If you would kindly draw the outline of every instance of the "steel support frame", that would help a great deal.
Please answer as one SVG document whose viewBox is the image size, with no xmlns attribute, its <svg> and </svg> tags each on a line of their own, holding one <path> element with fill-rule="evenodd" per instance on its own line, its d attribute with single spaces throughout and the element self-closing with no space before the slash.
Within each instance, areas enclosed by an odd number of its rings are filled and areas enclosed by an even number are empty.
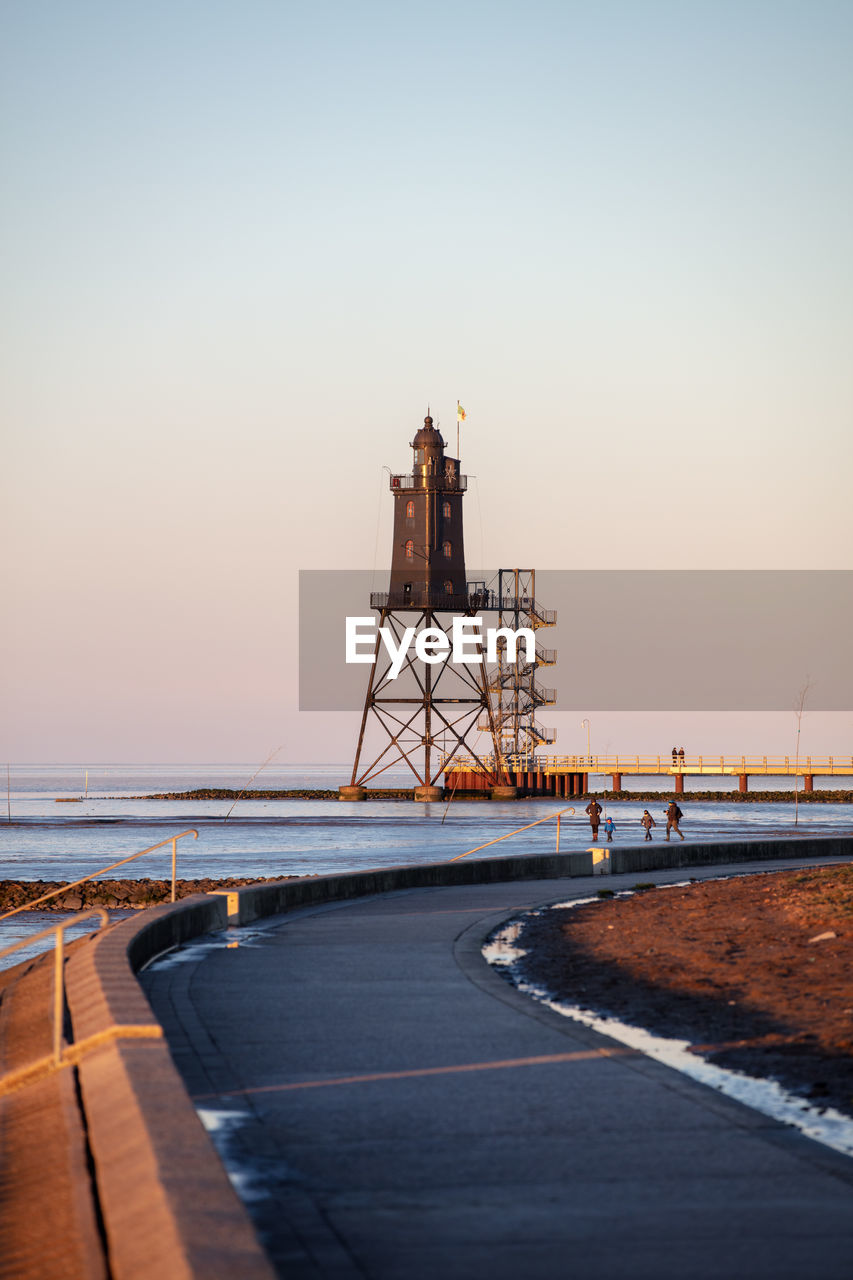
<svg viewBox="0 0 853 1280">
<path fill-rule="evenodd" d="M 449 627 L 441 622 L 438 611 L 432 608 L 401 610 L 381 608 L 370 675 L 364 703 L 351 781 L 351 785 L 364 786 L 395 765 L 406 764 L 421 787 L 435 785 L 451 760 L 462 751 L 467 752 L 486 772 L 490 785 L 501 785 L 506 777 L 485 662 L 466 668 L 445 661 L 437 664 L 422 663 L 409 648 L 397 680 L 408 674 L 414 679 L 418 697 L 393 696 L 395 682 L 390 679 L 391 659 L 381 642 L 380 629 L 389 626 L 399 646 L 405 626 L 434 628 L 449 638 Z M 498 767 L 488 767 L 467 738 L 474 732 L 482 711 L 487 712 L 493 759 Z M 389 740 L 365 767 L 362 763 L 366 733 L 372 717 Z M 447 686 L 448 678 L 458 681 L 460 696 L 446 696 L 436 691 Z M 445 743 L 440 757 L 432 751 L 436 744 L 436 731 L 450 736 L 450 744 Z"/>
</svg>

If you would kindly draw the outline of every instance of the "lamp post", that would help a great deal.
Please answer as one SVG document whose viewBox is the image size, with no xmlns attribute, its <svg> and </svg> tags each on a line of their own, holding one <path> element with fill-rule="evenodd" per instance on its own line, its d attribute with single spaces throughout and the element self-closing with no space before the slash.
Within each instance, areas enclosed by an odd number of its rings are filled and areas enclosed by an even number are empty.
<svg viewBox="0 0 853 1280">
<path fill-rule="evenodd" d="M 590 721 L 586 718 L 584 718 L 581 723 L 581 727 L 586 726 L 587 734 L 587 762 L 591 764 L 590 743 Z"/>
<path fill-rule="evenodd" d="M 798 704 L 794 709 L 797 722 L 796 753 L 794 780 L 795 815 L 794 826 L 798 826 L 798 788 L 799 754 L 801 724 L 806 698 L 811 682 L 807 679 L 798 695 Z"/>
</svg>

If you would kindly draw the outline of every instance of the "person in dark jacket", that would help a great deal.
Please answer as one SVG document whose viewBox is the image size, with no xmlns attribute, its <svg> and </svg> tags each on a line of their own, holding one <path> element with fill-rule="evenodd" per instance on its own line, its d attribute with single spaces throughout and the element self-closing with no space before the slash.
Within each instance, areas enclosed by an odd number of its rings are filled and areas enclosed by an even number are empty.
<svg viewBox="0 0 853 1280">
<path fill-rule="evenodd" d="M 684 816 L 676 801 L 671 801 L 666 811 L 667 824 L 666 825 L 666 841 L 670 840 L 670 831 L 673 830 L 684 840 L 684 836 L 679 827 L 679 821 Z"/>
<path fill-rule="evenodd" d="M 645 838 L 648 842 L 652 840 L 651 829 L 657 825 L 655 821 L 648 810 L 646 809 L 640 821 L 645 830 Z"/>
<path fill-rule="evenodd" d="M 595 842 L 598 838 L 598 831 L 602 809 L 601 805 L 593 798 L 586 807 L 585 811 L 589 816 L 592 834 L 592 840 Z"/>
</svg>

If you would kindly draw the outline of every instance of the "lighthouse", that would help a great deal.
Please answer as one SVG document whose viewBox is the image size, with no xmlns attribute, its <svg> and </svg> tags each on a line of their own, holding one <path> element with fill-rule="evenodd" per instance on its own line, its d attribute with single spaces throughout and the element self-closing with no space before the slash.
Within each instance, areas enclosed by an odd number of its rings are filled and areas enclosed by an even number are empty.
<svg viewBox="0 0 853 1280">
<path fill-rule="evenodd" d="M 450 771 L 463 771 L 499 800 L 517 795 L 519 770 L 533 770 L 536 746 L 553 741 L 553 731 L 540 729 L 535 720 L 535 710 L 556 700 L 554 691 L 541 689 L 533 678 L 537 667 L 555 662 L 554 651 L 538 650 L 520 664 L 507 656 L 506 635 L 554 625 L 557 614 L 541 609 L 535 598 L 533 570 L 499 570 L 495 578 L 497 589 L 466 579 L 462 506 L 468 479 L 461 472 L 459 458 L 447 456 L 445 443 L 429 412 L 409 445 L 413 452 L 410 472 L 390 475 L 394 518 L 388 591 L 370 594 L 370 606 L 378 615 L 374 651 L 370 671 L 350 784 L 339 788 L 341 800 L 365 800 L 367 785 L 400 766 L 414 775 L 414 800 L 441 800 L 440 777 Z M 484 614 L 497 619 L 503 638 L 494 652 L 475 637 Z M 467 626 L 473 653 L 457 655 L 456 641 Z M 416 635 L 424 642 L 418 650 Z"/>
<path fill-rule="evenodd" d="M 411 473 L 391 476 L 390 484 L 394 499 L 394 526 L 388 607 L 396 609 L 425 608 L 467 612 L 470 606 L 465 567 L 462 502 L 468 479 L 461 474 L 459 460 L 445 455 L 446 444 L 429 413 L 411 443 L 413 457 Z"/>
<path fill-rule="evenodd" d="M 379 614 L 375 646 L 350 784 L 339 788 L 341 800 L 365 799 L 367 785 L 392 768 L 402 766 L 414 776 L 414 799 L 423 801 L 440 800 L 444 790 L 438 783 L 448 762 L 463 753 L 481 763 L 491 783 L 499 785 L 500 742 L 486 665 L 456 666 L 448 660 L 439 665 L 408 652 L 401 669 L 396 670 L 380 640 L 382 632 L 402 648 L 407 635 L 428 630 L 446 640 L 448 650 L 454 618 L 469 618 L 496 606 L 481 584 L 469 584 L 466 578 L 462 502 L 468 484 L 457 458 L 445 455 L 446 444 L 429 413 L 411 441 L 412 470 L 389 477 L 394 504 L 394 519 L 388 592 L 372 593 L 369 606 Z M 492 764 L 477 748 L 478 721 L 486 724 Z"/>
</svg>

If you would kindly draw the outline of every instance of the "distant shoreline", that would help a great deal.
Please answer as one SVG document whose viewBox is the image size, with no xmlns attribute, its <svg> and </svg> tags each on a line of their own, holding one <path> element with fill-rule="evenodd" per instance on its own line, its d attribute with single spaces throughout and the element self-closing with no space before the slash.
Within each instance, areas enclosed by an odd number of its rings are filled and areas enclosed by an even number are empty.
<svg viewBox="0 0 853 1280">
<path fill-rule="evenodd" d="M 338 800 L 338 789 L 307 789 L 237 791 L 233 789 L 202 788 L 193 790 L 106 798 L 115 800 L 164 801 L 210 800 L 276 801 L 293 800 Z M 688 791 L 678 794 L 679 801 L 698 801 L 710 803 L 794 803 L 794 792 L 766 791 L 741 792 L 737 791 Z M 669 801 L 677 794 L 673 791 L 614 791 L 602 789 L 588 792 L 583 796 L 606 796 L 609 801 Z M 853 803 L 853 790 L 797 792 L 798 804 L 829 803 Z M 367 790 L 366 800 L 411 800 L 412 788 Z M 488 793 L 481 791 L 464 791 L 460 788 L 453 794 L 454 801 L 465 800 L 489 801 Z M 540 801 L 558 800 L 564 797 L 538 795 L 523 798 Z M 451 799 L 451 789 L 445 788 L 444 800 Z M 576 796 L 569 799 L 577 800 L 583 797 Z"/>
</svg>

